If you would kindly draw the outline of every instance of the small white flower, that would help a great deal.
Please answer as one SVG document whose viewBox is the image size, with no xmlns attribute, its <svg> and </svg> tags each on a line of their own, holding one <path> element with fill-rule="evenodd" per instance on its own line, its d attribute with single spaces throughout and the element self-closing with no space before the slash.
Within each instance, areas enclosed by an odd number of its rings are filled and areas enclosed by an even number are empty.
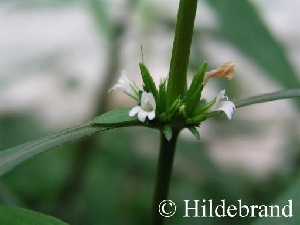
<svg viewBox="0 0 300 225">
<path fill-rule="evenodd" d="M 225 90 L 222 90 L 218 95 L 214 104 L 209 108 L 207 112 L 222 111 L 227 115 L 228 119 L 231 119 L 232 117 L 233 111 L 235 108 L 235 106 L 233 102 L 232 101 L 228 101 L 228 97 L 226 96 L 225 95 Z"/>
<path fill-rule="evenodd" d="M 129 115 L 131 117 L 137 114 L 138 112 L 138 119 L 142 122 L 144 122 L 147 116 L 149 120 L 153 120 L 155 117 L 156 103 L 153 95 L 151 92 L 147 93 L 148 92 L 143 92 L 141 98 L 141 106 L 136 106 L 130 110 Z"/>
<path fill-rule="evenodd" d="M 124 70 L 122 70 L 121 75 L 118 80 L 118 82 L 107 92 L 112 92 L 110 91 L 115 90 L 118 88 L 122 89 L 126 94 L 135 99 L 138 101 L 139 99 L 139 90 L 137 86 L 126 76 L 126 71 Z"/>
</svg>

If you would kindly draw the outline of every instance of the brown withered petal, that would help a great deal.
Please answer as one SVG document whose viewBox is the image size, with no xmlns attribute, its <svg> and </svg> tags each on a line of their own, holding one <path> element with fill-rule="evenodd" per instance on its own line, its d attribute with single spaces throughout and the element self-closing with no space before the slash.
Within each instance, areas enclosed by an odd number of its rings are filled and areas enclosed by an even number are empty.
<svg viewBox="0 0 300 225">
<path fill-rule="evenodd" d="M 233 79 L 233 74 L 235 70 L 235 64 L 232 63 L 232 61 L 228 61 L 217 68 L 217 69 L 206 72 L 203 81 L 203 83 L 205 83 L 212 77 L 218 77 L 220 78 L 225 77 L 229 80 Z"/>
</svg>

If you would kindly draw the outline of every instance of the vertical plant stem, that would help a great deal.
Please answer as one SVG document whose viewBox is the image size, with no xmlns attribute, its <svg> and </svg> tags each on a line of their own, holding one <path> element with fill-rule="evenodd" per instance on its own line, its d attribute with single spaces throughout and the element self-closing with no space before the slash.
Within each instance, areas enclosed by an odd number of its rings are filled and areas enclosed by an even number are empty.
<svg viewBox="0 0 300 225">
<path fill-rule="evenodd" d="M 170 64 L 170 68 L 167 89 L 167 107 L 169 107 L 178 96 L 183 97 L 187 87 L 187 69 L 188 65 L 194 27 L 194 22 L 196 14 L 197 4 L 197 0 L 180 0 L 178 13 L 177 16 L 175 35 L 173 43 L 172 56 Z"/>
<path fill-rule="evenodd" d="M 177 139 L 179 132 L 180 131 L 173 131 L 173 136 L 171 140 L 169 142 L 165 137 L 165 136 L 162 131 L 160 137 L 161 138 L 160 145 L 160 149 L 158 165 L 156 179 L 155 190 L 153 204 L 152 208 L 153 218 L 152 224 L 155 225 L 162 225 L 163 223 L 164 217 L 159 214 L 159 203 L 167 199 L 168 195 L 169 185 L 172 172 L 172 168 Z"/>
<path fill-rule="evenodd" d="M 167 89 L 167 107 L 170 107 L 175 100 L 180 96 L 183 97 L 187 88 L 187 70 L 194 27 L 197 5 L 197 0 L 180 0 L 178 13 L 177 16 L 175 35 L 173 43 L 172 56 L 170 64 L 170 68 Z M 179 130 L 174 129 L 172 139 L 168 141 L 162 131 L 161 133 L 161 137 L 159 158 L 156 181 L 153 205 L 153 225 L 163 225 L 164 218 L 159 213 L 159 205 L 163 200 L 167 200 L 170 180 L 172 172 L 172 168 L 178 134 L 179 134 Z"/>
</svg>

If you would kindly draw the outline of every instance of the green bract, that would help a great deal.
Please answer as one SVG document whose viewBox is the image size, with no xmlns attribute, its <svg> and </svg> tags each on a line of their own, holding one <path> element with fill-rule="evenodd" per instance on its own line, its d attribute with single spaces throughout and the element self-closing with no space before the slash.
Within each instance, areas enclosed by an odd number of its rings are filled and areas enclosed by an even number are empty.
<svg viewBox="0 0 300 225">
<path fill-rule="evenodd" d="M 144 91 L 149 92 L 151 92 L 153 95 L 157 105 L 157 112 L 160 112 L 161 108 L 161 104 L 160 97 L 155 84 L 152 77 L 151 76 L 148 69 L 143 63 L 139 63 L 140 70 L 144 85 L 143 84 Z"/>
<path fill-rule="evenodd" d="M 158 95 L 159 97 L 158 101 L 159 101 L 157 105 L 159 106 L 159 109 L 163 112 L 167 111 L 166 110 L 166 79 L 162 79 L 159 86 L 159 91 Z"/>
<path fill-rule="evenodd" d="M 171 127 L 167 125 L 164 125 L 162 128 L 162 132 L 163 132 L 167 140 L 170 141 L 172 138 L 172 134 L 173 132 Z"/>
<path fill-rule="evenodd" d="M 189 131 L 199 140 L 200 140 L 200 135 L 197 129 L 195 128 L 197 127 L 188 127 Z"/>
<path fill-rule="evenodd" d="M 207 63 L 203 63 L 199 69 L 198 69 L 197 73 L 194 77 L 191 84 L 189 89 L 184 99 L 184 103 L 186 104 L 186 113 L 188 117 L 191 117 L 196 109 L 201 97 L 201 93 L 203 89 L 203 78 L 206 71 Z"/>
</svg>

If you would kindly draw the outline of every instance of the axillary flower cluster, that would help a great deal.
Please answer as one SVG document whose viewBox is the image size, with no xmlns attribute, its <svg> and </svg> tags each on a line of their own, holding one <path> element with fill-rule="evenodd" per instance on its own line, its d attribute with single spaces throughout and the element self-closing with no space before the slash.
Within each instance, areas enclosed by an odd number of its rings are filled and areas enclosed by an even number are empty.
<svg viewBox="0 0 300 225">
<path fill-rule="evenodd" d="M 201 94 L 205 85 L 209 80 L 211 78 L 217 77 L 221 78 L 225 77 L 231 80 L 236 66 L 230 61 L 223 64 L 219 67 L 217 69 L 206 72 L 207 63 L 202 64 L 193 78 L 192 82 L 188 90 L 186 91 L 185 96 L 178 96 L 176 100 L 167 108 L 166 87 L 167 79 L 161 80 L 158 89 L 156 86 L 146 66 L 142 63 L 139 64 L 143 81 L 143 89 L 139 89 L 126 75 L 124 70 L 118 81 L 109 91 L 120 89 L 129 96 L 137 101 L 137 106 L 133 107 L 127 114 L 131 117 L 137 116 L 138 120 L 148 126 L 161 128 L 164 131 L 167 127 L 167 130 L 189 128 L 196 137 L 200 135 L 195 135 L 196 129 L 194 129 L 200 125 L 200 123 L 208 118 L 224 112 L 229 119 L 231 119 L 235 106 L 233 102 L 228 100 L 227 96 L 225 96 L 225 90 L 222 90 L 214 99 L 207 103 L 204 99 L 201 99 Z"/>
</svg>

